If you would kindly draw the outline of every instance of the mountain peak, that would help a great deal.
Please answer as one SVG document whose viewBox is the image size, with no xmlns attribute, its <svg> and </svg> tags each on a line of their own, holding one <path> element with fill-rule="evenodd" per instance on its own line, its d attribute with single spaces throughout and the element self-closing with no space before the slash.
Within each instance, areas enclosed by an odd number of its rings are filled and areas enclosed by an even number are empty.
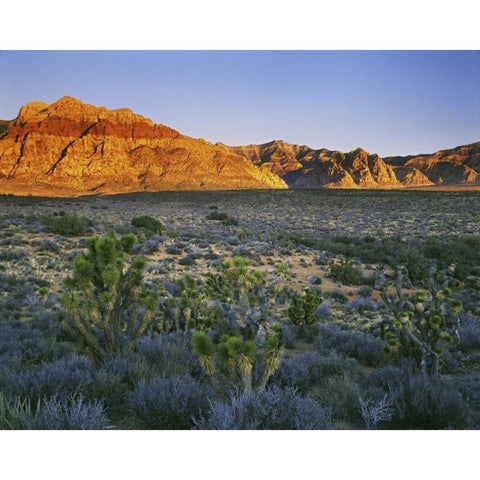
<svg viewBox="0 0 480 480">
<path fill-rule="evenodd" d="M 16 119 L 10 122 L 0 138 L 0 193 L 9 193 L 54 196 L 69 196 L 83 194 L 115 193 L 139 191 L 263 188 L 287 188 L 285 182 L 265 168 L 253 164 L 245 158 L 204 140 L 182 136 L 178 131 L 164 125 L 153 123 L 150 119 L 134 113 L 128 108 L 110 110 L 103 106 L 90 105 L 70 96 L 65 96 L 52 103 L 30 102 L 22 107 Z"/>
<path fill-rule="evenodd" d="M 72 103 L 83 104 L 84 102 L 74 97 L 67 95 L 66 95 L 53 102 L 52 105 L 67 104 Z"/>
</svg>

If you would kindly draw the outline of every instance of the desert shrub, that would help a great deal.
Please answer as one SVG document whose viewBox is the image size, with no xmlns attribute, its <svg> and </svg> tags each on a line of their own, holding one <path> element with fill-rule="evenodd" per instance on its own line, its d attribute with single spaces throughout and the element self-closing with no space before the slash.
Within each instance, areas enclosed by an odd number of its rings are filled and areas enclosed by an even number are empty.
<svg viewBox="0 0 480 480">
<path fill-rule="evenodd" d="M 106 428 L 107 422 L 102 403 L 98 401 L 88 402 L 81 396 L 55 396 L 42 402 L 33 420 L 29 424 L 27 428 L 37 430 L 101 430 Z"/>
<path fill-rule="evenodd" d="M 460 393 L 464 393 L 459 385 L 447 384 L 438 377 L 416 373 L 415 363 L 411 361 L 405 361 L 399 366 L 387 366 L 373 371 L 363 379 L 361 387 L 363 397 L 382 399 L 387 393 L 392 401 L 393 411 L 392 419 L 383 424 L 383 428 L 404 429 L 434 429 L 461 428 L 465 427 L 466 410 Z"/>
<path fill-rule="evenodd" d="M 153 375 L 153 368 L 149 367 L 142 358 L 132 355 L 127 358 L 117 358 L 106 361 L 96 372 L 94 380 L 83 389 L 86 400 L 93 401 L 98 400 L 104 404 L 106 414 L 110 420 L 122 423 L 128 415 L 126 404 L 126 397 L 127 393 L 135 389 L 140 379 L 151 378 Z"/>
<path fill-rule="evenodd" d="M 454 387 L 460 394 L 463 400 L 469 404 L 476 405 L 480 405 L 480 376 L 477 374 L 473 375 L 467 375 L 463 377 L 456 379 Z"/>
<path fill-rule="evenodd" d="M 371 298 L 360 297 L 347 303 L 345 306 L 347 310 L 353 310 L 359 313 L 372 312 L 376 311 L 383 307 L 382 303 L 371 299 Z"/>
<path fill-rule="evenodd" d="M 320 325 L 319 339 L 318 342 L 323 348 L 332 349 L 343 355 L 349 356 L 358 360 L 362 363 L 369 366 L 375 366 L 386 363 L 387 357 L 382 349 L 386 345 L 385 341 L 371 335 L 349 331 L 342 331 L 335 324 Z"/>
<path fill-rule="evenodd" d="M 283 343 L 287 349 L 291 349 L 295 347 L 295 341 L 300 335 L 299 331 L 299 327 L 293 324 L 281 324 L 280 333 L 280 337 Z"/>
<path fill-rule="evenodd" d="M 361 285 L 369 281 L 363 275 L 362 271 L 357 267 L 356 267 L 351 261 L 347 260 L 340 263 L 331 263 L 330 269 L 329 276 L 335 280 L 339 281 L 344 284 L 349 285 Z"/>
<path fill-rule="evenodd" d="M 459 346 L 462 351 L 467 352 L 476 350 L 480 349 L 480 319 L 472 316 L 467 316 L 465 315 L 460 317 L 460 326 L 458 330 L 459 336 Z"/>
<path fill-rule="evenodd" d="M 3 365 L 17 364 L 23 368 L 41 364 L 43 362 L 48 362 L 73 353 L 73 348 L 72 344 L 51 339 L 44 338 L 40 330 L 26 327 L 21 322 L 9 321 L 7 322 L 0 322 L 0 363 Z"/>
<path fill-rule="evenodd" d="M 221 221 L 224 225 L 228 226 L 229 225 L 237 226 L 238 225 L 238 221 L 232 217 L 230 217 L 227 213 L 215 211 L 212 211 L 207 217 L 208 221 L 209 220 Z"/>
<path fill-rule="evenodd" d="M 1 377 L 2 389 L 12 396 L 16 396 L 29 399 L 33 405 L 45 397 L 51 397 L 55 394 L 72 394 L 81 392 L 90 384 L 94 381 L 95 375 L 94 365 L 90 360 L 76 356 L 67 359 L 63 358 L 49 363 L 45 363 L 41 368 L 37 369 L 22 370 L 19 374 L 12 371 L 7 375 Z"/>
<path fill-rule="evenodd" d="M 20 247 L 15 247 L 17 248 L 2 249 L 0 252 L 0 261 L 10 262 L 24 259 L 28 257 L 29 255 L 28 251 L 24 248 Z"/>
<path fill-rule="evenodd" d="M 402 367 L 389 365 L 374 370 L 363 378 L 361 385 L 362 389 L 362 395 L 366 397 L 376 397 L 381 398 L 390 390 L 389 385 L 398 384 L 402 382 L 405 375 L 405 371 L 409 371 L 410 369 L 408 365 L 402 365 Z"/>
<path fill-rule="evenodd" d="M 165 228 L 161 222 L 154 218 L 150 216 L 141 216 L 137 217 L 134 217 L 131 222 L 132 226 L 138 229 L 141 229 L 146 232 L 152 234 L 162 234 L 165 230 Z"/>
<path fill-rule="evenodd" d="M 183 250 L 183 248 L 180 248 L 177 244 L 173 244 L 166 247 L 166 253 L 170 254 L 171 255 L 178 255 L 182 254 Z"/>
<path fill-rule="evenodd" d="M 158 251 L 162 242 L 163 244 L 163 239 L 160 237 L 154 237 L 147 240 L 143 243 L 136 245 L 133 250 L 134 253 L 140 253 L 144 255 L 151 255 Z"/>
<path fill-rule="evenodd" d="M 57 217 L 53 217 L 47 220 L 47 224 L 50 230 L 54 233 L 59 235 L 76 236 L 81 236 L 86 234 L 88 229 L 92 224 L 92 223 L 88 218 L 84 217 L 80 217 L 75 214 L 71 215 L 67 214 L 62 216 Z"/>
<path fill-rule="evenodd" d="M 316 316 L 321 320 L 325 320 L 329 318 L 331 315 L 331 305 L 327 302 L 322 302 L 322 303 L 319 307 L 316 312 Z"/>
<path fill-rule="evenodd" d="M 333 300 L 338 302 L 341 304 L 345 304 L 348 300 L 346 295 L 340 290 L 334 290 L 329 292 L 325 295 L 327 296 Z"/>
<path fill-rule="evenodd" d="M 371 295 L 373 291 L 373 289 L 371 286 L 365 285 L 366 286 L 361 286 L 358 291 L 359 296 L 362 298 L 370 298 Z"/>
<path fill-rule="evenodd" d="M 334 355 L 324 356 L 315 351 L 310 351 L 290 359 L 284 359 L 278 370 L 272 377 L 272 384 L 282 388 L 291 387 L 296 389 L 302 393 L 307 393 L 311 388 L 320 386 L 328 379 L 335 376 L 342 376 L 346 372 L 350 372 L 351 376 L 359 377 L 361 373 L 360 365 L 355 360 L 343 358 Z"/>
<path fill-rule="evenodd" d="M 335 375 L 328 378 L 323 382 L 315 392 L 315 397 L 324 405 L 328 406 L 331 410 L 332 414 L 332 418 L 339 422 L 346 423 L 348 428 L 351 425 L 360 425 L 363 421 L 360 408 L 359 397 L 360 387 L 358 381 L 358 375 L 347 370 L 340 375 Z"/>
<path fill-rule="evenodd" d="M 402 383 L 390 384 L 390 395 L 392 399 L 394 411 L 392 418 L 388 423 L 389 428 L 400 429 L 455 429 L 464 427 L 466 419 L 466 410 L 460 394 L 438 378 L 422 374 L 416 375 L 404 375 Z"/>
<path fill-rule="evenodd" d="M 150 382 L 141 381 L 136 390 L 128 394 L 127 403 L 130 411 L 137 425 L 142 428 L 175 430 L 190 429 L 194 426 L 194 418 L 199 417 L 208 410 L 210 400 L 214 395 L 213 391 L 207 386 L 201 384 L 188 375 L 154 380 Z"/>
<path fill-rule="evenodd" d="M 46 251 L 54 253 L 59 253 L 60 249 L 59 245 L 55 242 L 51 240 L 45 239 L 47 240 L 40 240 L 32 241 L 32 245 L 37 247 L 40 251 Z"/>
<path fill-rule="evenodd" d="M 368 398 L 366 399 L 359 397 L 360 411 L 367 430 L 371 430 L 376 429 L 382 423 L 390 420 L 393 414 L 393 403 L 391 397 L 386 393 L 383 398 L 375 399 Z"/>
<path fill-rule="evenodd" d="M 323 407 L 312 398 L 303 396 L 291 388 L 283 389 L 272 387 L 259 392 L 241 393 L 235 393 L 231 395 L 229 403 L 213 402 L 207 415 L 196 421 L 196 427 L 205 430 L 318 430 L 331 428 L 331 419 L 329 409 Z"/>
<path fill-rule="evenodd" d="M 137 354 L 149 365 L 155 369 L 159 376 L 169 377 L 189 374 L 196 378 L 202 378 L 203 374 L 198 362 L 196 355 L 192 352 L 190 345 L 191 338 L 189 334 L 180 331 L 180 332 L 163 333 L 152 338 L 146 337 L 139 339 L 137 346 Z"/>
<path fill-rule="evenodd" d="M 179 260 L 178 262 L 180 265 L 187 266 L 191 266 L 196 264 L 195 256 L 189 255 L 187 255 Z"/>
</svg>

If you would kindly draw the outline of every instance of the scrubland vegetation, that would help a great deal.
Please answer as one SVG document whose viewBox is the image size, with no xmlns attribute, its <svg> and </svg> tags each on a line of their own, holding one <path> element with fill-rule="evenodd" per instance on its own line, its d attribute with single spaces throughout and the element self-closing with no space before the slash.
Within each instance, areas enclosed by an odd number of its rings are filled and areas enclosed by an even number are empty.
<svg viewBox="0 0 480 480">
<path fill-rule="evenodd" d="M 480 194 L 473 192 L 286 191 L 278 192 L 178 192 L 75 199 L 45 199 L 0 197 L 0 429 L 480 429 Z"/>
</svg>

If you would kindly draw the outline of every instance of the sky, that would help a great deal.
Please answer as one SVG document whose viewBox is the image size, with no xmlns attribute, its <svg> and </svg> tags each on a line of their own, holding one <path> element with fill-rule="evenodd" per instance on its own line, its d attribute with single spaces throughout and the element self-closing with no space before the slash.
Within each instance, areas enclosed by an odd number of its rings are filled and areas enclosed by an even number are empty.
<svg viewBox="0 0 480 480">
<path fill-rule="evenodd" d="M 349 151 L 359 147 L 383 156 L 431 153 L 437 150 L 480 141 L 480 51 L 235 51 L 0 51 L 0 119 L 13 119 L 21 105 L 36 100 L 50 103 L 65 95 L 76 97 L 84 102 L 111 108 L 129 107 L 135 112 L 176 129 L 183 134 L 229 145 L 263 143 L 276 139 L 312 147 Z"/>
</svg>

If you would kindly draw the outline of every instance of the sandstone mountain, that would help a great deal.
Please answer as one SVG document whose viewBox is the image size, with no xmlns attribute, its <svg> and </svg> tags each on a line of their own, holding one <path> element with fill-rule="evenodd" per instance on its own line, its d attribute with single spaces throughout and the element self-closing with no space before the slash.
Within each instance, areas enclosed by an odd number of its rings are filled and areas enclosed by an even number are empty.
<svg viewBox="0 0 480 480">
<path fill-rule="evenodd" d="M 306 146 L 292 145 L 282 141 L 275 141 L 260 145 L 251 145 L 243 147 L 230 147 L 232 152 L 244 155 L 257 165 L 263 165 L 267 167 L 286 181 L 291 188 L 401 188 L 402 184 L 397 179 L 392 167 L 384 162 L 378 155 L 368 153 L 360 148 L 348 153 L 324 149 L 316 150 Z"/>
<path fill-rule="evenodd" d="M 480 185 L 480 142 L 468 145 L 460 146 L 455 148 L 439 151 L 433 154 L 418 155 L 403 157 L 387 157 L 383 160 L 392 165 L 400 181 L 408 186 L 410 179 L 417 175 L 423 176 L 430 184 L 441 185 Z"/>
<path fill-rule="evenodd" d="M 9 121 L 1 120 L 0 121 L 0 137 L 4 131 L 7 130 L 8 127 L 10 122 Z"/>
<path fill-rule="evenodd" d="M 480 142 L 437 152 L 433 154 L 383 158 L 359 148 L 348 153 L 291 144 L 278 140 L 259 145 L 231 146 L 188 137 L 165 125 L 158 124 L 126 108 L 114 110 L 86 104 L 68 95 L 53 103 L 31 102 L 21 108 L 16 118 L 11 121 L 0 120 L 0 193 L 24 195 L 67 196 L 145 191 L 180 190 L 319 188 L 387 189 L 426 187 L 457 187 L 480 186 Z"/>
<path fill-rule="evenodd" d="M 252 189 L 287 188 L 285 182 L 265 167 L 255 165 L 249 160 L 226 149 L 203 140 L 188 137 L 167 126 L 155 124 L 150 120 L 127 109 L 110 110 L 86 104 L 74 98 L 66 96 L 51 104 L 32 102 L 22 107 L 18 115 L 0 134 L 0 193 L 11 193 L 25 195 L 67 196 L 85 194 L 167 190 L 231 189 L 248 188 Z"/>
<path fill-rule="evenodd" d="M 347 153 L 322 149 L 315 150 L 307 146 L 294 145 L 280 140 L 276 140 L 265 144 L 255 145 L 224 147 L 251 160 L 256 165 L 264 165 L 287 182 L 290 188 L 395 188 L 437 186 L 480 186 L 480 143 L 473 144 L 440 151 L 430 155 L 420 155 L 404 157 L 387 157 L 383 159 L 376 154 L 371 154 L 360 148 Z"/>
</svg>

